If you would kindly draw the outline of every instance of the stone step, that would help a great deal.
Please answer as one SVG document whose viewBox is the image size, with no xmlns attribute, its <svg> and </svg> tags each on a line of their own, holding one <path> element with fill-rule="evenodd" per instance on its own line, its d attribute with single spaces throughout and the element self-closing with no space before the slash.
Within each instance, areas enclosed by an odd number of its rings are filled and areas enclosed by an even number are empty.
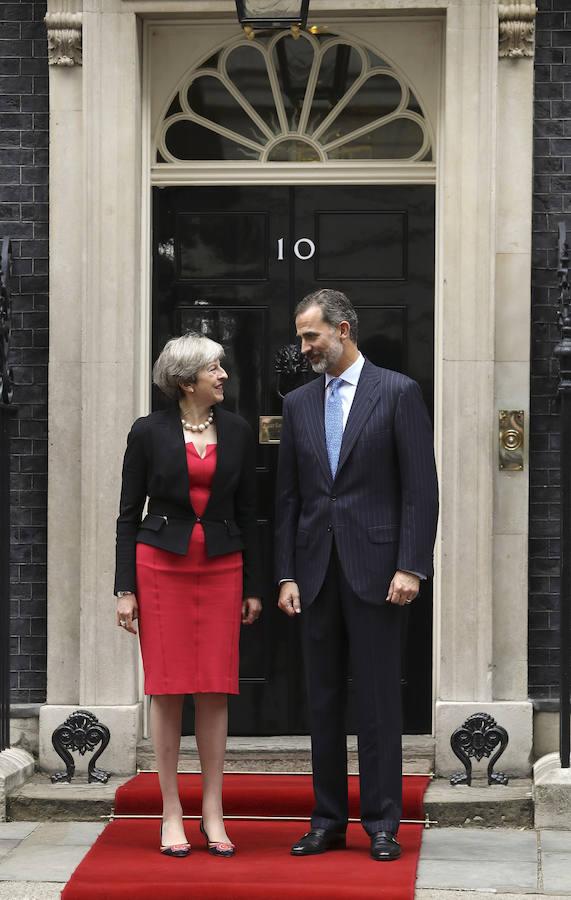
<svg viewBox="0 0 571 900">
<path fill-rule="evenodd" d="M 276 736 L 259 738 L 245 737 L 229 737 L 224 768 L 230 772 L 272 772 L 305 773 L 311 772 L 310 740 L 308 736 Z M 434 737 L 424 735 L 406 735 L 403 739 L 403 770 L 408 773 L 428 774 L 434 771 Z M 194 737 L 186 736 L 181 739 L 181 748 L 179 756 L 179 772 L 200 772 L 199 760 Z M 139 743 L 137 751 L 137 766 L 140 771 L 156 770 L 156 763 L 150 739 L 144 739 Z M 358 773 L 357 741 L 355 736 L 348 736 L 348 761 L 349 773 Z"/>
<path fill-rule="evenodd" d="M 435 820 L 439 826 L 533 827 L 533 807 L 531 783 L 528 779 L 513 779 L 508 786 L 489 786 L 476 778 L 472 787 L 450 786 L 448 779 L 434 779 L 425 795 L 425 810 L 431 820 Z M 107 785 L 87 784 L 84 775 L 78 775 L 71 784 L 52 784 L 47 774 L 37 773 L 7 798 L 7 814 L 10 819 L 30 821 L 58 820 L 67 821 L 95 821 L 112 814 L 115 790 L 131 776 L 111 778 Z M 226 766 L 228 772 L 307 772 L 311 771 L 309 738 L 286 736 L 267 738 L 229 738 Z M 431 773 L 434 768 L 434 739 L 429 736 L 407 736 L 403 737 L 403 768 L 406 773 Z M 181 742 L 179 770 L 189 772 L 198 771 L 198 758 L 194 738 L 184 737 Z M 156 766 L 150 740 L 142 740 L 138 746 L 138 770 L 154 770 Z M 356 738 L 348 737 L 349 770 L 357 773 Z"/>
<path fill-rule="evenodd" d="M 512 827 L 529 828 L 533 826 L 533 805 L 530 779 L 515 779 L 506 786 L 490 786 L 477 780 L 472 787 L 458 786 L 452 788 L 447 779 L 434 779 L 425 794 L 425 811 L 429 819 L 441 827 L 452 826 Z M 112 814 L 115 790 L 131 777 L 112 777 L 107 785 L 87 784 L 84 776 L 79 776 L 70 784 L 51 784 L 48 775 L 38 773 L 7 798 L 7 815 L 10 820 L 27 821 L 97 821 Z"/>
</svg>

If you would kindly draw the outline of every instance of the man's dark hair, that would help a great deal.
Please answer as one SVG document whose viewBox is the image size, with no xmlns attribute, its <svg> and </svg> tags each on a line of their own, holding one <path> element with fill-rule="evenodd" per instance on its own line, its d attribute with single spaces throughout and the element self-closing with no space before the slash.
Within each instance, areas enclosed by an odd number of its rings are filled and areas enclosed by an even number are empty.
<svg viewBox="0 0 571 900">
<path fill-rule="evenodd" d="M 331 289 L 321 289 L 305 296 L 297 305 L 295 311 L 295 318 L 314 304 L 321 309 L 323 321 L 334 327 L 346 320 L 350 327 L 349 337 L 356 345 L 358 338 L 358 319 L 357 314 L 351 302 L 344 293 Z"/>
</svg>

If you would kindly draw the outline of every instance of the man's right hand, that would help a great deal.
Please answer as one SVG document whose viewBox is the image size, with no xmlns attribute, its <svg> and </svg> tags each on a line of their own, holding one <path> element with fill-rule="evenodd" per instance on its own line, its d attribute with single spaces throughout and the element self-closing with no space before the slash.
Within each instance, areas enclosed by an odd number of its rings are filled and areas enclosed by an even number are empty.
<svg viewBox="0 0 571 900">
<path fill-rule="evenodd" d="M 299 588 L 296 582 L 292 581 L 283 582 L 280 588 L 278 603 L 279 608 L 289 616 L 294 616 L 301 612 L 300 595 Z"/>
</svg>

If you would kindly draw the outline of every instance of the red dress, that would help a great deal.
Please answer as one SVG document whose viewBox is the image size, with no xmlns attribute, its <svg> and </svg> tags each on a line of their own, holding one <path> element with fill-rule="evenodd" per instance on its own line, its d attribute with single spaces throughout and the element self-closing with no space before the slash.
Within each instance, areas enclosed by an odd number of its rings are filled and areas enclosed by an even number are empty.
<svg viewBox="0 0 571 900">
<path fill-rule="evenodd" d="M 211 558 L 207 558 L 203 526 L 197 522 L 193 529 L 186 557 L 141 543 L 137 543 L 137 597 L 139 609 L 139 632 L 145 678 L 145 694 L 179 694 L 209 692 L 238 694 L 239 642 L 243 585 L 241 551 Z M 206 508 L 216 464 L 216 444 L 207 445 L 205 458 L 201 458 L 191 442 L 186 444 L 191 504 L 197 516 L 202 516 Z"/>
</svg>

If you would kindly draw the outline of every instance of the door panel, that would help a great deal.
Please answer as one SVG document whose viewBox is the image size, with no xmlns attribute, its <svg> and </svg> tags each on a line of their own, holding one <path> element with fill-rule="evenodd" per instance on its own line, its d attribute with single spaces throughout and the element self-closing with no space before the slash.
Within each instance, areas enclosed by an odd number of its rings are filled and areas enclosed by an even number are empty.
<svg viewBox="0 0 571 900">
<path fill-rule="evenodd" d="M 190 329 L 204 333 L 225 345 L 225 366 L 230 374 L 224 406 L 245 416 L 257 435 L 260 416 L 281 414 L 282 394 L 299 382 L 279 376 L 275 369 L 276 352 L 295 342 L 294 307 L 305 294 L 321 287 L 339 287 L 353 300 L 360 317 L 360 348 L 373 363 L 403 371 L 420 382 L 428 407 L 432 409 L 433 351 L 434 190 L 430 187 L 290 187 L 161 188 L 154 189 L 153 360 L 168 338 Z M 271 570 L 274 487 L 278 447 L 270 444 L 257 445 L 258 513 L 265 568 L 264 616 L 254 627 L 241 629 L 241 695 L 230 702 L 230 733 L 255 735 L 307 733 L 298 622 L 278 612 Z M 431 730 L 431 586 L 427 583 L 409 613 L 408 646 L 403 647 L 406 677 L 403 692 L 406 730 L 413 733 Z M 185 705 L 184 733 L 192 731 L 192 703 Z M 159 394 L 152 395 L 154 408 L 163 404 Z M 355 729 L 350 711 L 349 728 Z"/>
<path fill-rule="evenodd" d="M 348 211 L 315 212 L 316 256 L 315 277 L 316 281 L 345 282 L 354 280 L 380 282 L 406 279 L 407 222 L 405 213 L 360 210 Z"/>
</svg>

